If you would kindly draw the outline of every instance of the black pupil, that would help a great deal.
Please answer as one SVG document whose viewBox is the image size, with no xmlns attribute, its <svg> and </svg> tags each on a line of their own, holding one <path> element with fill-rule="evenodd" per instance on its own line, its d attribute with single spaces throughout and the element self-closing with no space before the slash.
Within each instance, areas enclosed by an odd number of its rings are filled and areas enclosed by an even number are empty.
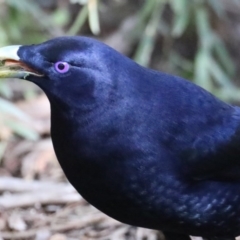
<svg viewBox="0 0 240 240">
<path fill-rule="evenodd" d="M 65 66 L 63 63 L 60 63 L 59 62 L 58 67 L 60 70 L 64 70 Z"/>
</svg>

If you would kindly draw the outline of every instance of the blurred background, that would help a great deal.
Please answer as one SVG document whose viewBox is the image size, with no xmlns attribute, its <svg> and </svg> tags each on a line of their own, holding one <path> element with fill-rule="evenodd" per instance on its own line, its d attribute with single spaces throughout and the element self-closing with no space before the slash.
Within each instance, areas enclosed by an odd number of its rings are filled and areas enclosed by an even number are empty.
<svg viewBox="0 0 240 240">
<path fill-rule="evenodd" d="M 84 35 L 93 37 L 100 40 L 145 66 L 185 77 L 206 89 L 225 101 L 240 105 L 240 50 L 240 0 L 83 0 L 0 0 L 0 46 L 16 44 L 26 44 L 39 43 L 54 37 L 66 35 Z M 89 205 L 82 199 L 68 183 L 57 162 L 50 139 L 50 113 L 48 100 L 39 88 L 27 81 L 14 80 L 0 81 L 0 239 L 35 239 L 42 240 L 93 239 L 152 240 L 163 239 L 161 233 L 149 230 L 127 226 L 105 216 Z"/>
</svg>

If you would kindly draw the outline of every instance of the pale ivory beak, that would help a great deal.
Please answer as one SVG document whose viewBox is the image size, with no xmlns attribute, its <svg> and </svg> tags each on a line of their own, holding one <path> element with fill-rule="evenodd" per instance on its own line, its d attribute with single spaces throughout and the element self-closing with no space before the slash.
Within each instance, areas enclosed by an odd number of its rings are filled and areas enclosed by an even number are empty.
<svg viewBox="0 0 240 240">
<path fill-rule="evenodd" d="M 20 58 L 17 53 L 21 45 L 14 45 L 12 46 L 8 46 L 0 48 L 0 78 L 21 78 L 25 79 L 28 75 L 33 75 L 41 77 L 42 75 L 38 73 L 29 67 L 23 62 L 20 59 Z"/>
</svg>

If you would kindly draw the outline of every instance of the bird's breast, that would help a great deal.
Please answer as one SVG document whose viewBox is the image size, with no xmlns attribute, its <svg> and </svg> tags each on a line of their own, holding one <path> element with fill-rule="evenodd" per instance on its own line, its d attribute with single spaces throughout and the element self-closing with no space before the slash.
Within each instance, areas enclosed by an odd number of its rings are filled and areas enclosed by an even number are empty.
<svg viewBox="0 0 240 240">
<path fill-rule="evenodd" d="M 55 118 L 52 124 L 52 138 L 57 157 L 68 179 L 83 197 L 90 203 L 108 215 L 120 221 L 133 225 L 157 229 L 174 229 L 180 232 L 196 235 L 212 233 L 213 235 L 234 233 L 239 234 L 240 224 L 240 209 L 239 205 L 240 193 L 238 185 L 229 183 L 186 180 L 181 178 L 177 163 L 178 159 L 160 144 L 153 144 L 138 134 L 119 134 L 117 129 L 113 128 L 105 134 L 105 130 L 99 125 L 83 131 L 75 125 L 70 126 L 59 118 Z"/>
<path fill-rule="evenodd" d="M 55 151 L 58 159 L 68 179 L 84 198 L 93 205 L 109 215 L 123 222 L 135 225 L 143 225 L 142 220 L 149 216 L 153 215 L 154 210 L 153 206 L 159 203 L 159 209 L 165 211 L 165 205 L 160 201 L 167 187 L 167 163 L 162 164 L 162 162 L 168 155 L 163 151 L 159 156 L 159 150 L 154 150 L 153 146 L 146 149 L 149 144 L 146 140 L 144 144 L 144 138 L 139 142 L 140 136 L 129 134 L 119 134 L 118 129 L 112 128 L 106 132 L 101 126 L 93 127 L 83 131 L 79 127 L 69 125 L 59 117 L 52 118 L 52 138 Z M 171 189 L 168 194 L 172 194 Z M 166 217 L 166 214 L 161 215 Z"/>
</svg>

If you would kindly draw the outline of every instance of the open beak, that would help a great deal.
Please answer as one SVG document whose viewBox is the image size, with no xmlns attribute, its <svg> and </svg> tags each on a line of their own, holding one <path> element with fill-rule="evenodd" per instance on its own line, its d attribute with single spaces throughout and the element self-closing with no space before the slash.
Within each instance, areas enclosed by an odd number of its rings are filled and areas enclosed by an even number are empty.
<svg viewBox="0 0 240 240">
<path fill-rule="evenodd" d="M 40 77 L 44 75 L 39 73 L 32 69 L 24 63 L 20 61 L 20 58 L 17 53 L 19 49 L 22 46 L 15 45 L 17 46 L 9 46 L 0 48 L 0 78 L 17 78 L 24 79 L 28 76 L 32 75 Z"/>
</svg>

